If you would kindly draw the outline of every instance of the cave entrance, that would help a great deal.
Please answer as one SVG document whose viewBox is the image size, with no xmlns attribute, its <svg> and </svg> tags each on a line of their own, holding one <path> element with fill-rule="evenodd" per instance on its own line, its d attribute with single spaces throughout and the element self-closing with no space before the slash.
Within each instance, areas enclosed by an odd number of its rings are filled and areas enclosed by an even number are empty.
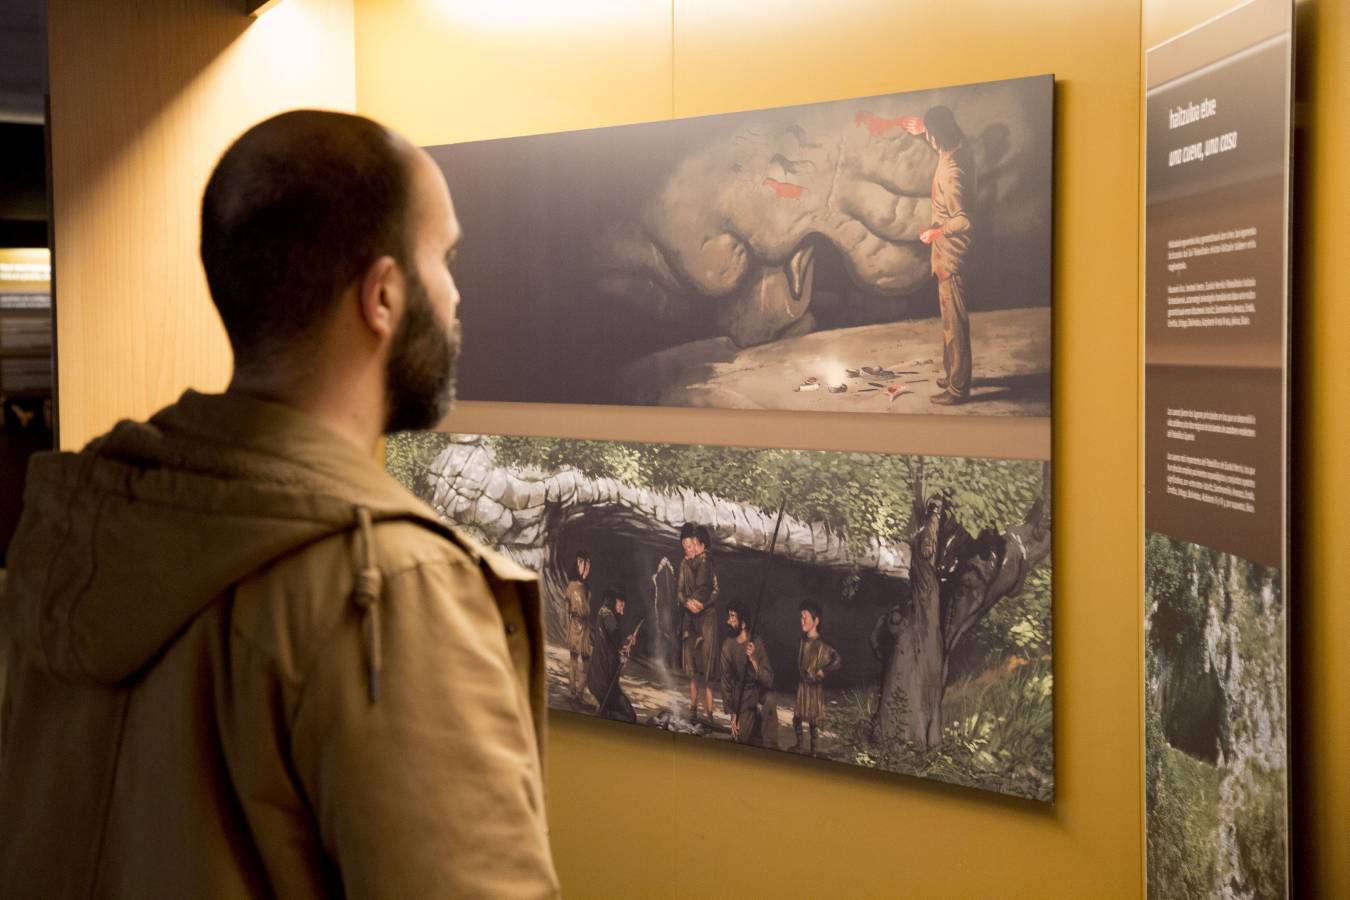
<svg viewBox="0 0 1350 900">
<path fill-rule="evenodd" d="M 832 688 L 870 687 L 878 684 L 882 670 L 868 643 L 874 624 L 891 606 L 908 596 L 908 580 L 872 572 L 859 572 L 856 586 L 849 592 L 850 569 L 769 558 L 761 551 L 713 545 L 711 551 L 719 584 L 717 617 L 724 624 L 728 603 L 739 602 L 756 616 L 756 630 L 767 643 L 777 691 L 792 690 L 797 685 L 796 652 L 801 636 L 798 604 L 807 597 L 818 601 L 824 612 L 821 635 L 839 651 L 843 668 L 830 678 Z M 674 584 L 682 554 L 676 532 L 665 524 L 654 525 L 619 507 L 593 507 L 567 515 L 552 531 L 545 579 L 550 639 L 561 643 L 565 621 L 563 590 L 578 551 L 589 552 L 592 562 L 590 581 L 593 609 L 598 609 L 605 588 L 614 587 L 625 593 L 628 627 L 643 617 L 647 618 L 635 647 L 634 655 L 679 673 L 678 634 L 680 615 L 674 601 Z"/>
</svg>

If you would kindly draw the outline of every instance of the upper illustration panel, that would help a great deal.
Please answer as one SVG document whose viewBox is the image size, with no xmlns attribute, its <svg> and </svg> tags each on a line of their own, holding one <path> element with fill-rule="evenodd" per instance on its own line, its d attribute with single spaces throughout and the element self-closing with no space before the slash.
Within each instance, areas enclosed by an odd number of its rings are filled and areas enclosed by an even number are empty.
<svg viewBox="0 0 1350 900">
<path fill-rule="evenodd" d="M 459 395 L 466 400 L 654 405 L 854 412 L 1046 416 L 1050 414 L 1053 76 L 1035 77 L 717 116 L 428 148 L 445 172 L 466 237 L 453 270 L 463 296 L 460 314 L 469 339 L 460 363 Z"/>
</svg>

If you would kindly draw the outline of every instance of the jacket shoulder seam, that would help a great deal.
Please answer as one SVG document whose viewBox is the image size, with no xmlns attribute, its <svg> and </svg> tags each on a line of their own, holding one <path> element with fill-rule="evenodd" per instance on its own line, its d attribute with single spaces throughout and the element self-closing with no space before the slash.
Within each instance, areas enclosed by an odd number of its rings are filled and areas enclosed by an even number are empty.
<svg viewBox="0 0 1350 900">
<path fill-rule="evenodd" d="M 292 733 L 299 717 L 314 671 L 322 660 L 323 652 L 350 613 L 346 608 L 313 640 L 314 652 L 293 681 L 293 685 L 296 689 L 295 707 L 287 714 L 287 730 Z M 465 561 L 450 559 L 437 560 L 421 560 L 407 565 L 393 572 L 382 572 L 381 600 L 393 582 L 421 570 L 442 567 L 449 571 L 464 568 L 469 564 Z"/>
</svg>

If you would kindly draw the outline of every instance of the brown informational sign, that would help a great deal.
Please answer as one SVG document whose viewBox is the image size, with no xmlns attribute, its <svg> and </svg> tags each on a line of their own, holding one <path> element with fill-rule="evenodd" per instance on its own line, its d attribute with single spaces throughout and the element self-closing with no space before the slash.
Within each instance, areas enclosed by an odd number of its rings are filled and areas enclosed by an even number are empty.
<svg viewBox="0 0 1350 900">
<path fill-rule="evenodd" d="M 1146 329 L 1146 508 L 1147 528 L 1275 566 L 1281 565 L 1284 542 L 1285 341 L 1287 316 L 1287 202 L 1289 34 L 1271 36 L 1218 62 L 1201 58 L 1197 69 L 1149 89 L 1147 110 Z"/>
<path fill-rule="evenodd" d="M 1286 606 L 1290 147 L 1292 4 L 1286 0 L 1254 0 L 1148 51 L 1146 117 L 1145 321 L 1145 690 L 1148 887 L 1151 897 L 1284 896 L 1288 893 L 1288 793 L 1286 715 Z"/>
</svg>

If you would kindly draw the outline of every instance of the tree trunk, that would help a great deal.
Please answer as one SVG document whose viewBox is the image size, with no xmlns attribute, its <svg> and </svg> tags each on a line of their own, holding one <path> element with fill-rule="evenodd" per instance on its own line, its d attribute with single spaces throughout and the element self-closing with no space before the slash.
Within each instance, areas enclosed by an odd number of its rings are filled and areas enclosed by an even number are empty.
<svg viewBox="0 0 1350 900">
<path fill-rule="evenodd" d="M 925 751 L 938 745 L 942 738 L 942 703 L 947 665 L 942 638 L 938 582 L 932 560 L 919 560 L 916 553 L 910 613 L 903 621 L 888 668 L 884 675 L 881 706 L 878 712 L 878 738 L 885 746 L 893 746 L 903 741 L 910 741 Z"/>
<path fill-rule="evenodd" d="M 911 541 L 911 596 L 908 611 L 901 616 L 893 653 L 883 677 L 881 697 L 874 721 L 873 738 L 888 748 L 907 740 L 923 751 L 941 744 L 943 727 L 942 707 L 950 654 L 974 625 L 984 618 L 997 602 L 1020 591 L 1028 574 L 1050 553 L 1049 466 L 1043 471 L 1043 491 L 1022 522 L 1008 527 L 1003 534 L 1004 551 L 1000 560 L 971 558 L 957 583 L 952 585 L 948 611 L 943 612 L 938 578 L 940 515 L 931 515 Z M 922 459 L 915 472 L 915 519 L 924 516 Z"/>
</svg>

